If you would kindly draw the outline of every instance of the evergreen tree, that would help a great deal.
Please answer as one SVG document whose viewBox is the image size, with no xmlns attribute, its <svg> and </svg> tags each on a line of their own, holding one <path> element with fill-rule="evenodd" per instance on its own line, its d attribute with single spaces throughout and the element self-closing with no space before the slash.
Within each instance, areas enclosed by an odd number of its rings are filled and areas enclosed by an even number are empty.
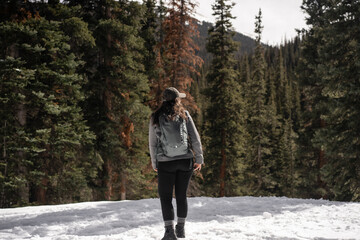
<svg viewBox="0 0 360 240">
<path fill-rule="evenodd" d="M 268 135 L 270 140 L 271 154 L 268 158 L 268 164 L 269 174 L 271 181 L 267 185 L 267 193 L 282 196 L 295 196 L 295 189 L 301 181 L 297 176 L 296 167 L 300 167 L 296 163 L 301 157 L 301 152 L 298 152 L 298 144 L 296 141 L 299 123 L 300 109 L 300 91 L 294 71 L 299 56 L 298 51 L 298 45 L 293 41 L 287 42 L 279 47 L 270 47 L 265 50 L 265 57 L 267 64 L 266 75 L 266 87 L 267 91 L 265 99 L 268 111 L 268 118 L 271 126 Z"/>
<path fill-rule="evenodd" d="M 105 162 L 105 172 L 103 178 L 106 189 L 105 194 L 106 199 L 126 199 L 127 195 L 132 198 L 146 193 L 139 190 L 144 188 L 144 184 L 142 171 L 147 162 L 146 147 L 147 134 L 143 130 L 147 125 L 149 110 L 144 104 L 149 88 L 147 81 L 147 77 L 144 73 L 143 56 L 143 41 L 139 35 L 141 27 L 140 22 L 143 15 L 142 8 L 138 3 L 127 1 L 109 1 L 105 7 L 106 19 L 101 19 L 97 27 L 95 34 L 99 51 L 99 57 L 100 63 L 96 77 L 92 80 L 99 89 L 92 89 L 100 101 L 96 122 L 92 123 L 101 141 L 98 142 L 101 155 Z"/>
<path fill-rule="evenodd" d="M 257 17 L 256 15 L 255 32 L 257 35 L 255 52 L 253 58 L 252 74 L 250 81 L 246 90 L 248 93 L 247 103 L 249 107 L 248 109 L 247 130 L 249 133 L 249 137 L 247 147 L 247 164 L 248 166 L 246 174 L 247 183 L 250 194 L 258 195 L 266 192 L 266 188 L 271 185 L 271 178 L 269 174 L 269 164 L 268 159 L 272 151 L 270 146 L 269 131 L 270 126 L 269 121 L 269 110 L 265 103 L 266 90 L 265 79 L 266 62 L 265 61 L 263 48 L 261 44 L 262 22 L 261 10 L 260 9 Z"/>
<path fill-rule="evenodd" d="M 328 0 L 317 4 L 310 1 L 304 1 L 303 8 L 308 14 L 307 24 L 311 27 L 305 34 L 305 42 L 303 54 L 303 62 L 317 62 L 306 67 L 312 81 L 306 85 L 312 90 L 318 90 L 317 94 L 318 104 L 312 106 L 320 118 L 320 128 L 316 129 L 312 138 L 315 147 L 320 148 L 323 152 L 321 157 L 327 160 L 319 163 L 323 178 L 330 190 L 330 196 L 337 200 L 360 200 L 360 170 L 359 158 L 360 148 L 359 135 L 360 131 L 358 120 L 360 116 L 358 105 L 359 101 L 360 78 L 359 59 L 359 47 L 360 31 L 358 27 L 360 3 L 356 1 L 348 1 L 342 0 L 332 1 Z"/>
<path fill-rule="evenodd" d="M 35 200 L 39 203 L 64 202 L 90 199 L 90 190 L 88 186 L 88 181 L 95 176 L 99 162 L 91 148 L 95 136 L 89 129 L 83 118 L 79 104 L 85 97 L 81 89 L 83 78 L 76 72 L 79 63 L 71 52 L 68 43 L 69 38 L 59 29 L 60 23 L 54 21 L 50 22 L 42 18 L 36 17 L 21 23 L 4 22 L 0 27 L 1 59 L 1 96 L 3 106 L 2 117 L 4 129 L 2 138 L 7 142 L 5 160 L 6 170 L 4 176 L 3 198 L 12 192 L 19 192 L 15 201 L 19 204 Z"/>
<path fill-rule="evenodd" d="M 150 77 L 150 100 L 149 105 L 154 112 L 159 105 L 160 105 L 163 99 L 162 95 L 163 91 L 169 84 L 169 78 L 166 74 L 165 70 L 164 57 L 164 47 L 163 43 L 164 39 L 164 22 L 167 9 L 164 4 L 164 1 L 160 0 L 159 5 L 156 10 L 158 17 L 158 26 L 156 30 L 156 44 L 154 49 L 155 59 L 155 71 L 156 77 L 152 79 Z"/>
<path fill-rule="evenodd" d="M 279 80 L 277 77 L 278 75 L 275 67 L 271 66 L 271 62 L 268 62 L 267 75 L 268 80 L 267 83 L 267 94 L 268 96 L 266 101 L 267 111 L 267 116 L 269 123 L 268 135 L 271 147 L 271 155 L 268 156 L 268 170 L 269 180 L 266 187 L 268 194 L 275 195 L 279 195 L 279 196 L 283 194 L 282 184 L 284 172 L 283 170 L 286 160 L 284 156 L 284 151 L 282 150 L 283 142 L 281 138 L 282 130 L 281 117 L 277 109 L 277 101 L 276 101 L 278 93 L 279 93 L 276 88 L 276 84 Z"/>
<path fill-rule="evenodd" d="M 323 86 L 317 82 L 319 77 L 316 72 L 316 66 L 320 64 L 317 47 L 323 44 L 323 36 L 317 36 L 322 33 L 314 30 L 322 27 L 324 21 L 318 17 L 323 15 L 324 5 L 325 2 L 312 3 L 309 1 L 303 4 L 302 8 L 305 10 L 306 6 L 309 6 L 306 11 L 309 16 L 306 24 L 314 26 L 307 31 L 303 30 L 302 34 L 303 38 L 301 49 L 301 56 L 297 71 L 299 75 L 302 92 L 302 103 L 303 107 L 299 135 L 299 152 L 301 152 L 301 157 L 297 167 L 300 180 L 298 190 L 302 192 L 307 192 L 311 196 L 318 198 L 328 198 L 328 190 L 320 171 L 326 162 L 324 155 L 324 150 L 321 146 L 319 147 L 314 146 L 312 142 L 316 129 L 325 127 L 325 122 L 320 117 L 323 111 L 315 107 L 319 105 L 323 98 L 322 94 Z"/>
<path fill-rule="evenodd" d="M 207 78 L 208 86 L 206 93 L 209 101 L 206 118 L 206 134 L 208 139 L 204 139 L 206 143 L 206 156 L 207 162 L 205 183 L 209 181 L 212 189 L 211 194 L 219 196 L 241 195 L 242 189 L 241 189 L 244 153 L 244 118 L 243 116 L 244 106 L 241 86 L 237 78 L 237 74 L 235 68 L 234 52 L 238 49 L 238 45 L 232 40 L 234 34 L 231 21 L 234 18 L 230 12 L 234 4 L 230 4 L 225 0 L 217 0 L 212 7 L 216 21 L 215 25 L 209 29 L 209 36 L 207 42 L 207 50 L 214 55 Z"/>
<path fill-rule="evenodd" d="M 158 19 L 156 11 L 156 0 L 144 0 L 143 4 L 146 9 L 143 21 L 141 30 L 140 35 L 144 40 L 144 63 L 145 71 L 149 79 L 149 83 L 151 88 L 150 96 L 156 96 L 160 97 L 162 93 L 158 92 L 159 87 L 155 87 L 159 77 L 159 71 L 157 67 L 156 45 L 158 40 L 156 39 L 157 23 Z M 160 101 L 155 99 L 150 99 L 149 105 L 153 110 L 159 105 Z"/>
<path fill-rule="evenodd" d="M 292 80 L 288 78 L 286 67 L 284 61 L 282 49 L 280 47 L 279 58 L 279 72 L 280 80 L 279 78 L 280 86 L 279 97 L 280 99 L 279 108 L 282 120 L 282 130 L 283 128 L 282 136 L 280 141 L 281 145 L 282 157 L 283 155 L 281 167 L 283 168 L 281 172 L 282 172 L 281 184 L 282 194 L 288 196 L 293 196 L 294 167 L 295 161 L 295 150 L 296 152 L 295 139 L 296 135 L 293 130 L 292 109 L 293 109 L 291 96 L 292 90 Z"/>
<path fill-rule="evenodd" d="M 193 0 L 170 0 L 168 9 L 167 10 L 168 14 L 165 18 L 163 24 L 164 38 L 161 44 L 164 51 L 163 56 L 165 73 L 168 80 L 162 87 L 163 88 L 170 86 L 175 86 L 178 90 L 187 94 L 187 98 L 183 101 L 185 106 L 190 110 L 198 110 L 193 98 L 190 94 L 190 87 L 194 80 L 191 74 L 200 75 L 197 68 L 202 66 L 203 60 L 195 54 L 198 47 L 195 43 L 193 38 L 199 35 L 196 26 L 196 20 L 193 16 L 196 5 Z"/>
<path fill-rule="evenodd" d="M 249 60 L 249 56 L 247 55 L 246 55 L 240 60 L 239 75 L 240 83 L 243 90 L 242 92 L 242 96 L 245 101 L 244 102 L 245 106 L 245 110 L 244 114 L 247 114 L 244 116 L 246 120 L 248 117 L 247 115 L 249 111 L 249 105 L 251 105 L 247 103 L 246 99 L 249 99 L 249 95 L 250 93 L 251 92 L 247 91 L 249 85 L 251 81 L 250 79 L 251 77 L 251 73 Z"/>
</svg>

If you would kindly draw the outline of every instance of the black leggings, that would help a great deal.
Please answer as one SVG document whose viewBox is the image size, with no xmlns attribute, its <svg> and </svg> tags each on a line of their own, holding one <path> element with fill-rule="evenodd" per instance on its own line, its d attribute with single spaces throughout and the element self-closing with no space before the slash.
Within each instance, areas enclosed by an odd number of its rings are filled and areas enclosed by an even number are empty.
<svg viewBox="0 0 360 240">
<path fill-rule="evenodd" d="M 174 184 L 175 186 L 175 191 L 177 210 L 177 216 L 181 218 L 186 218 L 188 209 L 187 203 L 187 199 L 186 194 L 193 170 L 192 159 L 183 159 L 179 160 L 175 160 L 166 162 L 158 162 L 158 190 L 160 198 L 161 203 L 162 213 L 164 221 L 174 220 L 174 209 L 172 203 L 173 189 Z"/>
</svg>

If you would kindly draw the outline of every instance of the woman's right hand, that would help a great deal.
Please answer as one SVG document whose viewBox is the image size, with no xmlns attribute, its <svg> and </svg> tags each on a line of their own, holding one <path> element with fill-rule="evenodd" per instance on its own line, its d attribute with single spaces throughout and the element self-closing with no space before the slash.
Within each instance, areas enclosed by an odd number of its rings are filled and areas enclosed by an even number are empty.
<svg viewBox="0 0 360 240">
<path fill-rule="evenodd" d="M 156 168 L 153 170 L 156 172 L 159 170 Z"/>
<path fill-rule="evenodd" d="M 194 171 L 200 171 L 202 166 L 202 164 L 194 163 Z"/>
</svg>

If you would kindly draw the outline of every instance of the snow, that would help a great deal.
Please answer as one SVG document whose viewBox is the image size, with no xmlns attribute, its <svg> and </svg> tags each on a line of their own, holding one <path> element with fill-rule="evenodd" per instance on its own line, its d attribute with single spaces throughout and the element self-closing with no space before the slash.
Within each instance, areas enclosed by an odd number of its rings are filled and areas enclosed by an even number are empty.
<svg viewBox="0 0 360 240">
<path fill-rule="evenodd" d="M 186 224 L 186 240 L 208 240 L 279 239 L 360 239 L 360 203 L 342 202 L 334 202 L 325 200 L 299 199 L 293 199 L 282 197 L 242 197 L 220 198 L 198 197 L 188 199 L 189 207 L 189 212 Z M 124 240 L 153 240 L 162 238 L 164 231 L 159 199 L 145 199 L 141 200 L 110 202 L 90 202 L 61 205 L 28 207 L 7 209 L 0 209 L 0 239 L 18 239 L 87 240 L 117 239 Z"/>
</svg>

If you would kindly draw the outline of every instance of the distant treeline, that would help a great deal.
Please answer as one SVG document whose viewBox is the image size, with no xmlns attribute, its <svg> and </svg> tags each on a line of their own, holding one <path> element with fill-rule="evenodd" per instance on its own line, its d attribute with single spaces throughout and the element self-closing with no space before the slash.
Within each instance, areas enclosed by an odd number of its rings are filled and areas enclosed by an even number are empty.
<svg viewBox="0 0 360 240">
<path fill-rule="evenodd" d="M 346 201 L 360 201 L 360 34 L 360 1 L 304 1 L 302 7 L 307 15 L 308 30 L 299 30 L 299 36 L 279 46 L 267 46 L 261 43 L 262 23 L 261 11 L 254 18 L 255 41 L 235 32 L 231 23 L 232 4 L 226 0 L 215 0 L 213 6 L 216 22 L 200 24 L 192 17 L 197 8 L 192 0 L 145 1 L 141 3 L 134 1 L 67 0 L 35 1 L 9 0 L 0 3 L 0 98 L 1 105 L 0 157 L 0 207 L 10 207 L 34 204 L 52 204 L 82 201 L 134 199 L 157 197 L 157 177 L 151 166 L 148 148 L 148 127 L 150 114 L 162 102 L 161 93 L 167 86 L 174 86 L 188 95 L 184 104 L 191 113 L 201 134 L 205 156 L 205 165 L 201 173 L 194 175 L 189 194 L 193 196 L 283 196 L 305 198 L 323 198 Z"/>
</svg>

